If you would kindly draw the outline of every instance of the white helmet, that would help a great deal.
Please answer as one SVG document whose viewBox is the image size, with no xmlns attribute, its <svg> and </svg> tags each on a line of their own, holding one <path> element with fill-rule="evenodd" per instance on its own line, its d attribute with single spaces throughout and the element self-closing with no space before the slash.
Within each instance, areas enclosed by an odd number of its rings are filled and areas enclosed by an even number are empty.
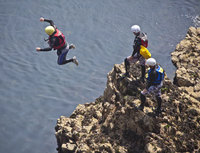
<svg viewBox="0 0 200 153">
<path fill-rule="evenodd" d="M 140 27 L 138 25 L 134 25 L 131 27 L 131 31 L 135 33 L 141 32 L 140 31 Z"/>
<path fill-rule="evenodd" d="M 149 58 L 148 60 L 147 58 L 146 65 L 152 66 L 155 66 L 156 64 L 156 60 L 153 58 Z"/>
</svg>

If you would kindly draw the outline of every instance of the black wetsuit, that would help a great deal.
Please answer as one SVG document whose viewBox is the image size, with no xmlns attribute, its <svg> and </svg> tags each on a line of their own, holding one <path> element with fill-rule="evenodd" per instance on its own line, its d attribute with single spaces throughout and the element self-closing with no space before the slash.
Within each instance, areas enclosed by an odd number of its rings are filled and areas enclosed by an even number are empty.
<svg viewBox="0 0 200 153">
<path fill-rule="evenodd" d="M 141 46 L 140 48 L 141 44 L 142 46 L 142 41 L 141 39 L 145 34 L 141 32 L 141 34 L 140 32 L 137 36 L 136 34 L 133 44 L 133 51 L 131 56 L 132 56 L 133 58 L 136 53 L 137 55 L 138 60 L 141 56 L 140 51 Z M 130 64 L 127 58 L 126 57 L 124 61 L 125 65 L 125 69 L 126 71 L 125 75 L 129 75 L 128 73 L 128 69 L 130 65 Z M 141 70 L 142 74 L 141 78 L 144 83 L 145 71 L 145 65 L 141 65 Z"/>
<path fill-rule="evenodd" d="M 133 56 L 137 53 L 139 57 L 140 53 L 140 47 L 142 43 L 141 42 L 141 36 L 142 32 L 141 34 L 137 35 L 134 40 L 133 45 L 133 51 L 132 56 Z"/>
</svg>

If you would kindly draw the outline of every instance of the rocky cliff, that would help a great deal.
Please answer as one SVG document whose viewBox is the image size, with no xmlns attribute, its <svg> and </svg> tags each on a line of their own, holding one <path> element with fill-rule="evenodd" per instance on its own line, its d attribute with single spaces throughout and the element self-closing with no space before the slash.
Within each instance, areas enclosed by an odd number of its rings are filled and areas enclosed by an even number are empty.
<svg viewBox="0 0 200 153">
<path fill-rule="evenodd" d="M 124 73 L 124 64 L 115 64 L 113 69 L 108 74 L 107 79 L 107 85 L 103 95 L 96 99 L 95 102 L 78 105 L 70 117 L 66 117 L 62 116 L 57 120 L 57 124 L 55 128 L 58 147 L 58 153 L 68 153 L 72 152 L 79 153 L 92 153 L 129 153 L 134 152 L 138 153 L 171 152 L 200 152 L 200 67 L 200 28 L 190 27 L 185 39 L 178 44 L 175 51 L 172 54 L 172 61 L 177 68 L 176 75 L 173 84 L 166 76 L 162 92 L 163 105 L 162 103 L 163 112 L 158 116 L 154 115 L 153 110 L 156 106 L 156 102 L 155 98 L 151 96 L 147 97 L 147 101 L 144 112 L 138 110 L 137 107 L 140 103 L 139 97 L 141 92 L 144 88 L 144 84 L 139 81 L 140 73 L 140 68 L 137 64 L 130 67 L 131 76 L 122 80 L 120 76 Z"/>
</svg>

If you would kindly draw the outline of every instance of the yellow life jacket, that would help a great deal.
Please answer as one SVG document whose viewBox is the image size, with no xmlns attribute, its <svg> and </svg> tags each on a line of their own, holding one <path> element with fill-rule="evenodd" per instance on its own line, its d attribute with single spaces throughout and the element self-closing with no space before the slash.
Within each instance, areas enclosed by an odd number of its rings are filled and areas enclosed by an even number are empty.
<svg viewBox="0 0 200 153">
<path fill-rule="evenodd" d="M 140 54 L 146 59 L 150 58 L 151 57 L 151 53 L 149 52 L 147 48 L 142 45 L 139 47 L 141 47 L 140 50 Z"/>
</svg>

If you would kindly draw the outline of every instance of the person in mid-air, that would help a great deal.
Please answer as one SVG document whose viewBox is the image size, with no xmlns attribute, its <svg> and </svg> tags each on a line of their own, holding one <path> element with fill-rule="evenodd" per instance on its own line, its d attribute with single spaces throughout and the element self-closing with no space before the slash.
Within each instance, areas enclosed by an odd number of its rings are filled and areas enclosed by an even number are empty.
<svg viewBox="0 0 200 153">
<path fill-rule="evenodd" d="M 133 25 L 131 28 L 131 33 L 132 31 L 135 36 L 135 38 L 133 44 L 133 51 L 132 55 L 127 57 L 124 61 L 126 73 L 122 76 L 124 77 L 128 77 L 129 75 L 128 68 L 129 70 L 130 63 L 134 63 L 138 61 L 140 62 L 142 75 L 141 77 L 141 81 L 144 82 L 145 72 L 145 59 L 140 53 L 141 47 L 142 47 L 146 49 L 148 45 L 148 41 L 146 33 L 141 32 L 140 27 L 137 25 Z"/>
<path fill-rule="evenodd" d="M 161 114 L 161 105 L 162 101 L 161 96 L 161 86 L 162 88 L 165 73 L 162 67 L 155 62 L 157 61 L 153 58 L 149 58 L 148 60 L 147 58 L 146 64 L 151 68 L 148 70 L 147 77 L 147 84 L 146 88 L 142 91 L 140 96 L 141 100 L 141 105 L 140 103 L 139 109 L 143 111 L 146 100 L 146 95 L 151 94 L 155 95 L 155 96 L 157 100 L 158 105 L 157 106 L 157 110 L 156 108 L 155 112 L 157 116 L 160 112 Z"/>
<path fill-rule="evenodd" d="M 35 49 L 38 51 L 51 51 L 52 49 L 57 50 L 58 59 L 57 61 L 58 65 L 61 65 L 66 64 L 70 62 L 72 62 L 76 64 L 78 67 L 78 61 L 74 55 L 74 57 L 70 59 L 66 59 L 67 53 L 68 53 L 70 49 L 75 49 L 75 45 L 71 44 L 70 45 L 66 42 L 65 37 L 61 31 L 57 29 L 57 28 L 52 20 L 46 19 L 45 20 L 42 16 L 40 19 L 41 22 L 45 22 L 43 21 L 50 23 L 50 26 L 48 26 L 45 28 L 45 32 L 49 35 L 49 38 L 47 39 L 49 46 L 49 47 L 41 49 L 42 48 L 38 47 Z"/>
</svg>

